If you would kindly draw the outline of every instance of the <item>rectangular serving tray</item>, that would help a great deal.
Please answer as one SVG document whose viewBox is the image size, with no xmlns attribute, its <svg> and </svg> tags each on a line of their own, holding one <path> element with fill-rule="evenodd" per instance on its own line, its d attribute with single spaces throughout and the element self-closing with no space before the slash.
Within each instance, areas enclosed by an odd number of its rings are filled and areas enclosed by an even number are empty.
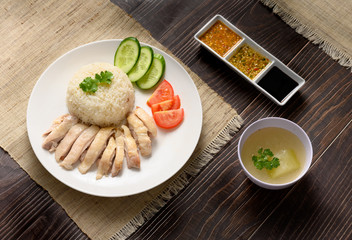
<svg viewBox="0 0 352 240">
<path fill-rule="evenodd" d="M 232 24 L 230 22 L 220 15 L 215 15 L 212 19 L 199 30 L 194 36 L 194 37 L 199 43 L 227 65 L 245 79 L 256 88 L 266 96 L 277 104 L 281 106 L 285 105 L 289 100 L 304 84 L 305 80 L 298 75 L 289 68 L 274 56 L 254 41 L 239 29 Z M 200 37 L 210 28 L 218 21 L 220 21 L 223 23 L 241 37 L 242 39 L 233 46 L 230 51 L 228 51 L 224 57 L 221 56 L 212 49 L 210 47 L 200 40 Z M 270 63 L 253 79 L 251 79 L 229 62 L 229 60 L 244 44 L 248 44 L 252 48 L 259 53 L 270 60 Z M 259 87 L 258 83 L 273 67 L 277 67 L 284 73 L 297 83 L 298 85 L 294 88 L 280 101 L 260 86 Z"/>
</svg>

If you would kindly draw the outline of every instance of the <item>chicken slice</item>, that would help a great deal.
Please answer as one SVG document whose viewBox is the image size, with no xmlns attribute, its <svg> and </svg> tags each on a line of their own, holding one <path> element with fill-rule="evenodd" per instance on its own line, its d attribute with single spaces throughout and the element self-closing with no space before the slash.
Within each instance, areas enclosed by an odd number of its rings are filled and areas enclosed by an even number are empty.
<svg viewBox="0 0 352 240">
<path fill-rule="evenodd" d="M 52 124 L 49 129 L 48 129 L 44 132 L 42 136 L 46 136 L 50 134 L 54 128 L 58 126 L 59 124 L 63 122 L 64 118 L 68 116 L 70 114 L 65 114 L 60 116 L 52 122 Z"/>
<path fill-rule="evenodd" d="M 87 153 L 88 149 L 87 147 L 82 153 L 80 157 L 79 158 L 79 159 L 81 163 L 84 159 Z M 93 142 L 94 137 L 92 140 Z"/>
<path fill-rule="evenodd" d="M 77 123 L 78 122 L 78 118 L 74 116 L 70 115 L 68 115 L 64 117 L 62 122 L 56 125 L 46 137 L 43 142 L 42 147 L 47 150 L 51 152 L 55 151 L 56 148 L 60 140 L 64 138 L 64 137 L 71 127 Z"/>
<path fill-rule="evenodd" d="M 72 165 L 76 162 L 77 162 L 81 155 L 92 142 L 94 138 L 98 132 L 100 128 L 96 126 L 93 125 L 88 128 L 82 132 L 82 133 L 76 140 L 72 146 L 71 150 L 69 152 L 62 162 L 59 165 L 67 169 L 73 169 Z"/>
<path fill-rule="evenodd" d="M 101 128 L 95 137 L 93 141 L 89 147 L 87 152 L 83 160 L 79 166 L 78 169 L 82 174 L 85 174 L 99 157 L 105 148 L 108 140 L 110 136 L 114 133 L 114 128 L 112 127 L 104 127 L 106 128 Z"/>
<path fill-rule="evenodd" d="M 152 137 L 156 137 L 157 135 L 157 127 L 155 123 L 153 118 L 148 114 L 145 111 L 145 110 L 139 107 L 135 107 L 137 108 L 134 111 L 134 112 L 139 119 L 141 119 L 144 124 L 147 128 L 149 133 L 150 133 Z"/>
<path fill-rule="evenodd" d="M 101 159 L 99 159 L 98 166 L 98 168 L 96 178 L 97 180 L 102 178 L 104 175 L 108 175 L 110 169 L 112 164 L 113 158 L 115 157 L 116 149 L 116 142 L 114 137 L 112 135 L 109 139 L 108 144 L 105 149 L 102 155 Z"/>
<path fill-rule="evenodd" d="M 115 134 L 116 138 L 116 152 L 114 161 L 111 172 L 113 177 L 117 175 L 122 168 L 124 156 L 124 138 L 123 133 L 119 130 L 117 130 Z"/>
<path fill-rule="evenodd" d="M 71 128 L 59 144 L 55 152 L 55 158 L 57 162 L 58 162 L 64 159 L 66 155 L 67 155 L 73 144 L 79 136 L 84 130 L 88 128 L 88 125 L 80 123 L 78 123 L 71 127 Z"/>
<path fill-rule="evenodd" d="M 148 156 L 150 155 L 152 151 L 151 140 L 149 136 L 148 135 L 148 130 L 141 120 L 133 113 L 130 113 L 127 118 L 127 121 L 130 129 L 138 145 L 140 152 L 142 156 Z"/>
<path fill-rule="evenodd" d="M 134 138 L 133 138 L 129 129 L 127 126 L 123 125 L 122 128 L 124 132 L 124 146 L 126 155 L 127 165 L 128 168 L 140 168 L 140 159 L 136 143 Z"/>
</svg>

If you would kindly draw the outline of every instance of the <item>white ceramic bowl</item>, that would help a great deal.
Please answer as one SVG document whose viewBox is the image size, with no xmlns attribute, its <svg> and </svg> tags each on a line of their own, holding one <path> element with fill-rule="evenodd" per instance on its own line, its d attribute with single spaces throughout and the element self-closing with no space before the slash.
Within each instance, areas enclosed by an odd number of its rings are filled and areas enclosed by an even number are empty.
<svg viewBox="0 0 352 240">
<path fill-rule="evenodd" d="M 313 155 L 313 151 L 311 142 L 308 136 L 302 128 L 295 123 L 289 120 L 283 118 L 273 117 L 269 117 L 258 120 L 247 127 L 241 136 L 238 145 L 238 155 L 240 163 L 245 173 L 250 180 L 257 185 L 264 188 L 269 189 L 276 190 L 286 188 L 291 186 L 303 177 L 307 172 L 311 164 Z M 241 152 L 243 145 L 249 136 L 258 130 L 266 127 L 276 127 L 285 129 L 291 132 L 297 136 L 300 140 L 304 146 L 306 152 L 306 156 L 305 163 L 303 169 L 301 173 L 297 178 L 290 182 L 282 184 L 277 184 L 267 183 L 256 178 L 248 172 L 243 163 L 241 157 Z"/>
</svg>

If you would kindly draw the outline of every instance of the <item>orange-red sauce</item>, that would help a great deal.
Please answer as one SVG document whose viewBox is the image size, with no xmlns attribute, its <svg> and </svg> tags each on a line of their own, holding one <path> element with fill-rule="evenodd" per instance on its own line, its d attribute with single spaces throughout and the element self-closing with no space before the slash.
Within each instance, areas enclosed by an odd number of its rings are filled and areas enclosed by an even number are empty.
<svg viewBox="0 0 352 240">
<path fill-rule="evenodd" d="M 241 40 L 241 37 L 239 36 L 233 31 L 220 21 L 217 21 L 213 26 L 200 37 L 200 40 L 203 42 L 216 52 L 221 56 L 225 56 L 228 51 L 238 42 Z"/>
</svg>

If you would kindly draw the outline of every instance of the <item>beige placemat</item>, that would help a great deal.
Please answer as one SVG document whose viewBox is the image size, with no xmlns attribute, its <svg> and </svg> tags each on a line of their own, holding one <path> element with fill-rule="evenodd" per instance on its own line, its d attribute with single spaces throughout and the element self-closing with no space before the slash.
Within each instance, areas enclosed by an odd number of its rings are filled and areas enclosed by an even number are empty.
<svg viewBox="0 0 352 240">
<path fill-rule="evenodd" d="M 197 174 L 201 168 L 212 159 L 213 155 L 219 151 L 223 145 L 227 143 L 240 126 L 242 121 L 234 109 L 212 90 L 197 76 L 184 66 L 191 76 L 197 86 L 203 105 L 203 127 L 200 139 L 194 154 L 183 169 L 167 182 L 147 192 L 132 196 L 120 198 L 104 198 L 87 195 L 76 191 L 59 182 L 44 169 L 32 151 L 28 138 L 26 128 L 26 110 L 30 94 L 34 85 L 41 74 L 53 61 L 66 52 L 78 46 L 97 40 L 119 38 L 134 36 L 140 40 L 167 51 L 164 47 L 152 38 L 150 34 L 133 19 L 116 6 L 108 1 L 100 0 L 90 0 L 72 1 L 68 0 L 56 1 L 38 0 L 34 1 L 10 0 L 3 0 L 0 10 L 0 32 L 2 37 L 0 41 L 0 67 L 1 71 L 0 90 L 0 96 L 2 105 L 0 109 L 0 144 L 36 182 L 49 192 L 52 197 L 64 208 L 67 213 L 88 236 L 94 239 L 119 238 L 127 237 L 139 226 L 156 213 L 171 197 L 175 195 L 188 184 L 189 179 Z"/>
<path fill-rule="evenodd" d="M 337 60 L 341 65 L 351 69 L 352 70 L 352 0 L 300 0 L 296 1 L 292 0 L 260 0 L 266 5 L 273 8 L 274 13 L 278 14 L 282 19 L 299 33 L 314 43 L 319 45 L 319 47 L 335 60 Z"/>
</svg>

